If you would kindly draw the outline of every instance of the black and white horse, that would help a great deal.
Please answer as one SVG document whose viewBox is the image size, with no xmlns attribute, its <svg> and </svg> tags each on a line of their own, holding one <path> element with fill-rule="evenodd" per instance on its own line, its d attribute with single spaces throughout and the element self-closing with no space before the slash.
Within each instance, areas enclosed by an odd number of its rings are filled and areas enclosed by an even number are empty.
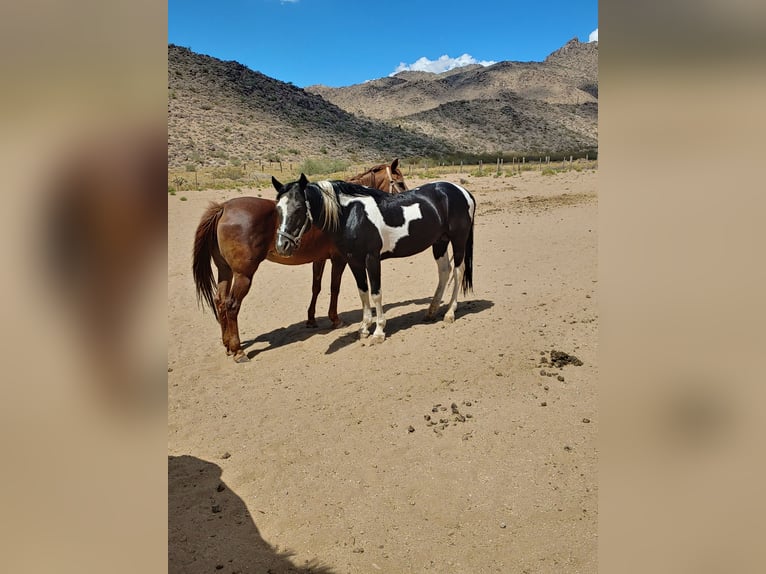
<svg viewBox="0 0 766 574">
<path fill-rule="evenodd" d="M 372 320 L 370 293 L 376 309 L 376 327 L 370 342 L 379 342 L 385 339 L 385 319 L 382 307 L 381 280 L 381 259 L 411 256 L 431 247 L 438 267 L 438 285 L 425 317 L 429 320 L 438 310 L 453 267 L 447 253 L 448 244 L 452 245 L 454 268 L 454 286 L 444 320 L 450 323 L 454 321 L 459 287 L 466 293 L 473 285 L 473 231 L 476 203 L 472 195 L 461 186 L 445 181 L 429 183 L 406 192 L 392 195 L 373 189 L 340 181 L 322 181 L 311 184 L 302 173 L 299 180 L 283 185 L 272 176 L 272 182 L 277 192 L 277 228 L 276 250 L 281 256 L 290 256 L 296 248 L 304 232 L 313 224 L 330 234 L 338 249 L 346 258 L 356 280 L 363 308 L 363 316 L 359 331 L 361 338 L 367 338 Z"/>
</svg>

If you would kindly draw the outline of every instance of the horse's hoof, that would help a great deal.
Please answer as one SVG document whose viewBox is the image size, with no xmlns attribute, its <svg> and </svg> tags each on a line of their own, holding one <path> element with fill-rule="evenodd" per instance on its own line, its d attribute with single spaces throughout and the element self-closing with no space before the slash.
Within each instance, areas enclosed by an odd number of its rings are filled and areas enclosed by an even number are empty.
<svg viewBox="0 0 766 574">
<path fill-rule="evenodd" d="M 454 313 L 447 312 L 444 317 L 444 322 L 449 323 L 454 323 L 455 319 L 455 317 Z"/>
<path fill-rule="evenodd" d="M 234 359 L 236 363 L 245 363 L 250 361 L 249 357 L 245 354 L 241 352 L 236 355 L 235 355 Z"/>
<path fill-rule="evenodd" d="M 346 326 L 346 323 L 342 320 L 340 319 L 336 319 L 338 320 L 332 321 L 332 327 L 330 328 L 335 329 L 340 328 Z"/>
<path fill-rule="evenodd" d="M 369 344 L 372 345 L 382 343 L 385 339 L 385 334 L 381 333 L 381 334 L 377 333 L 373 334 L 369 341 Z"/>
<path fill-rule="evenodd" d="M 361 331 L 359 331 L 359 335 L 360 339 L 365 339 L 369 337 L 369 332 Z"/>
<path fill-rule="evenodd" d="M 317 328 L 317 324 L 315 320 L 311 319 L 313 320 L 307 320 L 306 324 L 305 324 L 307 328 Z"/>
</svg>

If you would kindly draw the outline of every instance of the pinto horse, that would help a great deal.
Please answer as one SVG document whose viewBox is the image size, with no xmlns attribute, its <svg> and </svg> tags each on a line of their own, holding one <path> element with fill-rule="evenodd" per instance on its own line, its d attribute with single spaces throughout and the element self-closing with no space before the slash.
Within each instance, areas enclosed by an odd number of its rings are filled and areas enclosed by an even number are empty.
<svg viewBox="0 0 766 574">
<path fill-rule="evenodd" d="M 346 266 L 345 258 L 337 252 L 331 240 L 317 229 L 307 231 L 298 249 L 288 259 L 275 252 L 277 214 L 275 201 L 256 197 L 239 197 L 220 203 L 212 203 L 204 213 L 195 233 L 192 268 L 198 300 L 211 306 L 221 327 L 222 339 L 228 355 L 233 355 L 236 362 L 244 362 L 248 360 L 241 347 L 238 326 L 238 314 L 242 301 L 250 289 L 253 275 L 264 259 L 287 265 L 313 263 L 312 297 L 308 311 L 307 327 L 316 327 L 315 310 L 326 260 L 331 259 L 331 295 L 328 315 L 334 328 L 341 324 L 337 310 L 337 304 L 342 274 Z M 377 165 L 349 180 L 393 194 L 408 190 L 396 159 L 390 164 Z M 212 258 L 218 270 L 218 280 L 216 286 L 210 262 Z"/>
<path fill-rule="evenodd" d="M 359 333 L 362 339 L 368 337 L 372 318 L 370 294 L 376 309 L 376 327 L 370 343 L 383 342 L 386 321 L 382 307 L 381 278 L 381 259 L 412 256 L 431 247 L 438 269 L 438 285 L 426 315 L 430 320 L 438 310 L 452 268 L 446 249 L 451 243 L 454 263 L 454 288 L 444 319 L 448 323 L 454 322 L 459 286 L 466 293 L 473 285 L 473 232 L 476 203 L 472 195 L 461 186 L 445 181 L 435 182 L 395 195 L 340 181 L 322 181 L 311 184 L 302 173 L 299 181 L 283 185 L 272 176 L 272 182 L 277 192 L 278 223 L 276 249 L 280 255 L 288 257 L 296 253 L 301 238 L 318 227 L 333 240 L 338 250 L 347 260 L 356 280 L 363 309 Z"/>
</svg>

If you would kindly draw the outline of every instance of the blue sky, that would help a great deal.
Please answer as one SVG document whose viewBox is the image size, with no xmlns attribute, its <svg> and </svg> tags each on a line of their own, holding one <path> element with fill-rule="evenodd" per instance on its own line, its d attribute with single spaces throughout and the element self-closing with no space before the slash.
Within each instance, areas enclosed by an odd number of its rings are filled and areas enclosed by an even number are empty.
<svg viewBox="0 0 766 574">
<path fill-rule="evenodd" d="M 168 42 L 225 60 L 234 60 L 276 79 L 302 87 L 317 84 L 339 87 L 387 76 L 401 69 L 440 71 L 465 63 L 490 63 L 507 60 L 539 61 L 574 37 L 586 43 L 598 26 L 598 4 L 596 0 L 550 0 L 544 3 L 494 0 L 459 1 L 447 0 L 169 0 L 168 5 Z"/>
</svg>

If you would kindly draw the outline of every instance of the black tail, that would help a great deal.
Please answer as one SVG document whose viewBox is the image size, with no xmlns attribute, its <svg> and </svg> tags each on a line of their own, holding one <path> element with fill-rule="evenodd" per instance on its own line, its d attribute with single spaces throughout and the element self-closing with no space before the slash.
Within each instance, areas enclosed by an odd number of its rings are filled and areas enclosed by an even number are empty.
<svg viewBox="0 0 766 574">
<path fill-rule="evenodd" d="M 198 302 L 207 304 L 218 317 L 214 302 L 214 290 L 215 282 L 212 269 L 211 260 L 214 252 L 218 250 L 217 237 L 217 225 L 223 211 L 223 205 L 212 202 L 203 215 L 196 231 L 193 252 L 193 262 L 192 267 Z"/>
<path fill-rule="evenodd" d="M 473 263 L 473 252 L 474 230 L 474 224 L 472 219 L 469 235 L 465 246 L 464 265 L 464 272 L 462 280 L 462 288 L 464 296 L 469 290 L 473 291 L 473 275 L 472 271 Z"/>
</svg>

